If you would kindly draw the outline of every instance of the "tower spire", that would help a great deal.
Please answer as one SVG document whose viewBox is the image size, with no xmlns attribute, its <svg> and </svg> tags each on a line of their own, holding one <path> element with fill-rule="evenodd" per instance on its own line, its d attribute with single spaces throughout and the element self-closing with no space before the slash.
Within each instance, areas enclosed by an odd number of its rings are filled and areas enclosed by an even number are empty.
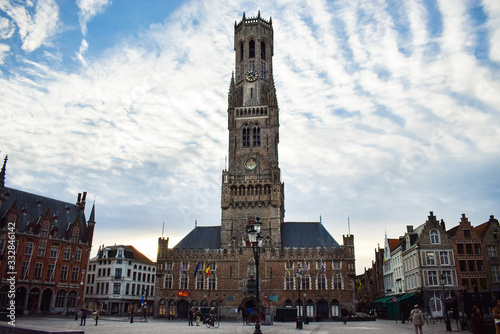
<svg viewBox="0 0 500 334">
<path fill-rule="evenodd" d="M 0 180 L 1 184 L 0 186 L 3 187 L 5 186 L 5 181 L 6 165 L 8 158 L 7 154 L 4 159 L 4 161 L 2 167 L 0 171 Z"/>
</svg>

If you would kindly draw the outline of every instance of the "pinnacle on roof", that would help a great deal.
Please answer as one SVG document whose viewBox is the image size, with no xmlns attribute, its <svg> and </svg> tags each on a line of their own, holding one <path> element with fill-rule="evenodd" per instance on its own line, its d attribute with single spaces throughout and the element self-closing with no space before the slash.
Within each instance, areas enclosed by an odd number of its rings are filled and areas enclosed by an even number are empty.
<svg viewBox="0 0 500 334">
<path fill-rule="evenodd" d="M 0 180 L 1 184 L 0 186 L 3 187 L 5 186 L 5 179 L 6 165 L 8 158 L 7 154 L 4 159 L 4 161 L 2 167 L 0 171 Z"/>
</svg>

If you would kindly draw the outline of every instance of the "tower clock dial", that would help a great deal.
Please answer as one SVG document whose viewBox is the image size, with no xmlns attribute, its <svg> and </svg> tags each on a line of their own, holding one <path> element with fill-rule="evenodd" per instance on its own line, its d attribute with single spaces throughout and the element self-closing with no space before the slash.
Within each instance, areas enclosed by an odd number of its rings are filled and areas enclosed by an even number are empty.
<svg viewBox="0 0 500 334">
<path fill-rule="evenodd" d="M 257 166 L 257 161 L 255 159 L 252 158 L 248 159 L 245 163 L 245 168 L 249 170 L 254 170 Z"/>
<path fill-rule="evenodd" d="M 250 70 L 245 73 L 245 80 L 248 82 L 253 82 L 257 80 L 258 78 L 258 73 L 254 70 Z"/>
</svg>

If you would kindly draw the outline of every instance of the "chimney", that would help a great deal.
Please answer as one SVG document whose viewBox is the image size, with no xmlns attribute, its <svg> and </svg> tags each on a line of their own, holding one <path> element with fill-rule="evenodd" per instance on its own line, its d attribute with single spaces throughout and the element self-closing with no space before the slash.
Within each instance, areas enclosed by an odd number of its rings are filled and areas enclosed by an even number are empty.
<svg viewBox="0 0 500 334">
<path fill-rule="evenodd" d="M 413 232 L 413 225 L 407 225 L 407 233 L 409 233 Z"/>
<path fill-rule="evenodd" d="M 83 192 L 83 195 L 80 205 L 81 210 L 84 210 L 85 209 L 86 199 L 87 192 Z"/>
<path fill-rule="evenodd" d="M 78 193 L 77 201 L 76 204 L 79 205 L 80 205 L 81 197 L 81 193 Z"/>
</svg>

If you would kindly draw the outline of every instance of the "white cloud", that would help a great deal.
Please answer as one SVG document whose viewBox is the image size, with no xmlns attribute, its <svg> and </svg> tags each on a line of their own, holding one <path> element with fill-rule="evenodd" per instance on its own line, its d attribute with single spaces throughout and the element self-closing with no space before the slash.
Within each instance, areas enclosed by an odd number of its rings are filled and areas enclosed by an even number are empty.
<svg viewBox="0 0 500 334">
<path fill-rule="evenodd" d="M 403 234 L 406 223 L 417 225 L 424 223 L 428 210 L 456 222 L 464 207 L 471 208 L 476 224 L 488 217 L 498 198 L 483 198 L 459 187 L 453 196 L 445 192 L 451 185 L 480 177 L 473 170 L 485 161 L 499 162 L 500 141 L 497 92 L 499 88 L 498 70 L 479 64 L 466 46 L 471 30 L 463 4 L 454 9 L 442 4 L 444 30 L 441 37 L 432 37 L 440 52 L 434 57 L 425 57 L 431 38 L 427 25 L 428 15 L 419 2 L 407 2 L 401 12 L 408 16 L 409 33 L 401 37 L 385 7 L 369 2 L 262 2 L 261 13 L 274 18 L 274 75 L 280 107 L 280 160 L 286 192 L 287 221 L 316 220 L 322 213 L 325 225 L 340 243 L 347 216 L 352 218 L 359 259 L 368 258 L 358 252 L 375 249 L 374 234 L 382 244 L 384 227 L 397 221 L 399 232 Z M 220 175 L 227 149 L 227 91 L 233 66 L 233 23 L 240 20 L 244 2 L 200 1 L 187 2 L 161 24 L 155 24 L 139 36 L 116 43 L 99 58 L 84 59 L 88 46 L 84 38 L 76 54 L 84 66 L 76 72 L 57 71 L 49 66 L 27 61 L 22 66 L 27 75 L 0 80 L 0 110 L 7 121 L 0 135 L 2 151 L 10 154 L 8 185 L 38 192 L 72 196 L 83 189 L 97 194 L 99 222 L 96 228 L 96 245 L 100 234 L 106 238 L 105 243 L 133 243 L 110 239 L 118 224 L 127 231 L 142 226 L 145 240 L 161 232 L 161 223 L 165 220 L 167 236 L 184 236 L 197 218 L 201 226 L 220 224 Z M 96 15 L 103 12 L 110 3 L 79 1 L 82 28 Z M 401 54 L 398 42 L 410 45 L 411 53 Z M 477 186 L 490 195 L 486 186 L 478 181 Z M 246 17 L 258 14 L 249 10 Z M 360 10 L 368 14 L 361 19 Z M 468 174 L 458 171 L 467 167 Z"/>
<path fill-rule="evenodd" d="M 6 18 L 2 17 L 0 17 L 0 39 L 7 39 L 13 36 L 15 29 L 14 25 L 11 21 Z"/>
<path fill-rule="evenodd" d="M 26 51 L 31 52 L 35 50 L 44 44 L 47 44 L 57 31 L 57 26 L 59 18 L 58 7 L 55 0 L 38 0 L 34 9 L 32 3 L 28 3 L 26 7 L 12 3 L 0 2 L 0 8 L 8 15 L 9 15 L 18 27 L 20 36 L 23 42 L 22 49 Z M 35 10 L 32 15 L 29 10 Z"/>
<path fill-rule="evenodd" d="M 500 3 L 495 0 L 483 0 L 483 3 L 485 11 L 488 16 L 488 27 L 490 30 L 489 38 L 490 48 L 490 57 L 492 61 L 500 62 Z"/>
<path fill-rule="evenodd" d="M 10 50 L 10 46 L 2 43 L 0 43 L 0 64 L 3 64 L 4 62 L 5 57 L 6 57 L 9 50 Z"/>
<path fill-rule="evenodd" d="M 87 23 L 94 17 L 99 14 L 103 13 L 107 6 L 111 5 L 111 0 L 77 0 L 76 3 L 81 12 L 78 13 L 79 21 L 82 33 L 85 36 L 87 32 Z"/>
</svg>

